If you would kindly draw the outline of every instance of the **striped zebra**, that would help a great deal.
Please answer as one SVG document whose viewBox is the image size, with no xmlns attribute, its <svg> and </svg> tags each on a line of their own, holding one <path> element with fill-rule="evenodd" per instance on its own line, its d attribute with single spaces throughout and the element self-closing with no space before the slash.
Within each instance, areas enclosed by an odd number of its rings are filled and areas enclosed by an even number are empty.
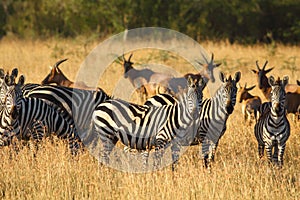
<svg viewBox="0 0 300 200">
<path fill-rule="evenodd" d="M 217 91 L 213 97 L 203 100 L 201 107 L 201 111 L 200 116 L 197 123 L 195 123 L 199 125 L 196 136 L 194 140 L 190 145 L 197 145 L 202 143 L 202 155 L 204 163 L 204 167 L 211 169 L 211 163 L 214 159 L 214 155 L 220 139 L 226 131 L 226 123 L 228 118 L 233 111 L 236 103 L 237 85 L 238 81 L 239 82 L 241 75 L 240 71 L 235 73 L 234 79 L 232 79 L 231 74 L 227 79 L 224 73 L 220 72 L 219 77 L 223 83 Z M 150 106 L 160 106 L 172 104 L 177 101 L 168 94 L 162 94 L 149 99 L 144 103 Z M 182 144 L 189 144 L 183 141 Z"/>
<path fill-rule="evenodd" d="M 192 144 L 202 143 L 202 156 L 204 160 L 204 167 L 211 169 L 211 161 L 214 161 L 215 154 L 219 141 L 224 134 L 226 130 L 226 123 L 229 117 L 232 113 L 234 111 L 234 107 L 236 103 L 237 88 L 237 84 L 240 80 L 241 74 L 240 72 L 236 72 L 233 79 L 230 74 L 228 78 L 221 72 L 219 77 L 222 82 L 222 84 L 213 97 L 204 100 L 202 104 L 202 108 L 199 120 L 200 120 L 199 127 L 197 133 L 196 141 Z"/>
<path fill-rule="evenodd" d="M 77 134 L 73 119 L 67 115 L 58 107 L 54 105 L 51 106 L 40 99 L 23 97 L 21 88 L 24 83 L 24 77 L 20 76 L 18 84 L 12 82 L 7 74 L 4 79 L 5 81 L 2 85 L 1 91 L 6 91 L 4 101 L 0 101 L 4 106 L 0 113 L 1 119 L 1 145 L 9 145 L 14 137 L 20 140 L 28 140 L 32 138 L 36 141 L 40 141 L 44 137 L 52 133 L 54 133 L 60 138 L 68 139 L 69 143 L 69 147 L 72 153 L 75 153 L 80 147 L 79 143 L 80 139 Z"/>
<path fill-rule="evenodd" d="M 115 99 L 109 100 L 97 106 L 93 115 L 94 127 L 93 131 L 99 135 L 102 146 L 101 159 L 105 164 L 109 164 L 109 156 L 115 145 L 119 141 L 132 149 L 142 150 L 146 151 L 144 158 L 144 164 L 148 163 L 147 162 L 149 152 L 154 146 L 155 150 L 155 164 L 156 168 L 160 164 L 160 159 L 167 145 L 175 138 L 181 138 L 193 133 L 187 133 L 186 129 L 194 125 L 196 117 L 197 119 L 201 108 L 202 96 L 202 90 L 205 85 L 202 78 L 196 82 L 189 77 L 188 80 L 188 90 L 179 97 L 179 101 L 172 105 L 166 105 L 157 107 L 153 106 L 133 104 L 119 99 Z M 178 162 L 173 158 L 178 158 L 176 148 L 172 148 L 172 157 L 174 162 Z"/>
<path fill-rule="evenodd" d="M 283 163 L 283 159 L 286 143 L 290 135 L 290 125 L 288 120 L 286 116 L 286 109 L 284 105 L 286 95 L 285 91 L 285 87 L 288 83 L 289 78 L 287 76 L 283 77 L 283 81 L 279 78 L 275 81 L 274 77 L 270 75 L 268 81 L 271 86 L 271 102 L 267 102 L 263 104 L 260 109 L 261 115 L 258 121 L 255 125 L 254 130 L 255 136 L 258 142 L 258 149 L 259 157 L 262 158 L 264 154 L 265 147 L 268 160 L 272 163 L 276 164 L 277 166 L 282 167 Z"/>
</svg>

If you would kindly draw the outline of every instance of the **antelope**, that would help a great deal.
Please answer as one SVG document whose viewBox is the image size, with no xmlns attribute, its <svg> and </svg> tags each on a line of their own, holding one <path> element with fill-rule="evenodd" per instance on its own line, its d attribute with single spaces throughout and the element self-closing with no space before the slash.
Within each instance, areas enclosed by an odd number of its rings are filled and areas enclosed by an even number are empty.
<svg viewBox="0 0 300 200">
<path fill-rule="evenodd" d="M 204 64 L 198 61 L 198 64 L 202 66 L 202 70 L 198 73 L 194 74 L 192 73 L 188 73 L 186 74 L 182 77 L 176 77 L 169 79 L 165 80 L 166 83 L 163 85 L 167 85 L 172 95 L 176 95 L 177 94 L 186 88 L 187 88 L 186 79 L 190 76 L 195 80 L 200 80 L 198 79 L 203 78 L 205 83 L 208 84 L 206 83 L 210 80 L 213 82 L 215 82 L 215 78 L 213 73 L 213 69 L 220 66 L 222 64 L 220 63 L 214 63 L 214 54 L 212 54 L 211 61 L 204 60 L 207 62 Z M 160 89 L 158 92 L 161 93 L 162 93 Z"/>
<path fill-rule="evenodd" d="M 300 91 L 299 87 L 295 84 L 287 84 L 285 88 L 286 94 L 287 92 L 286 97 L 285 106 L 287 110 L 287 113 L 292 113 L 296 115 L 299 115 L 300 97 Z M 274 68 L 272 68 L 265 70 L 266 64 L 267 66 L 268 61 L 265 62 L 264 66 L 260 69 L 259 64 L 258 66 L 258 61 L 256 61 L 256 64 L 258 71 L 252 69 L 252 73 L 253 72 L 257 75 L 259 88 L 260 88 L 267 100 L 270 100 L 270 97 L 271 87 L 268 81 L 266 74 L 272 70 Z"/>
<path fill-rule="evenodd" d="M 238 99 L 239 103 L 242 103 L 242 113 L 244 117 L 244 122 L 246 123 L 248 119 L 249 126 L 251 123 L 252 113 L 254 116 L 255 121 L 256 123 L 259 116 L 258 115 L 258 109 L 262 102 L 260 97 L 258 96 L 254 96 L 248 92 L 251 91 L 254 87 L 255 89 L 255 85 L 251 87 L 247 88 L 247 84 L 246 82 L 243 88 L 239 83 L 238 86 L 239 91 L 238 94 Z"/>
<path fill-rule="evenodd" d="M 57 62 L 56 62 L 54 66 L 50 66 L 50 72 L 41 83 L 43 85 L 54 83 L 60 86 L 62 86 L 74 88 L 90 90 L 94 90 L 95 88 L 87 86 L 84 82 L 75 82 L 75 83 L 69 80 L 59 68 L 59 65 L 67 60 L 68 59 L 63 59 Z"/>
<path fill-rule="evenodd" d="M 157 85 L 163 82 L 164 80 L 172 78 L 174 76 L 155 72 L 149 69 L 143 69 L 139 70 L 134 68 L 133 65 L 134 64 L 131 60 L 133 54 L 130 54 L 128 60 L 126 60 L 124 54 L 123 57 L 124 77 L 124 78 L 128 78 L 132 85 L 136 88 L 136 92 L 140 94 L 140 98 L 143 102 L 144 101 L 148 98 L 157 94 Z"/>
</svg>

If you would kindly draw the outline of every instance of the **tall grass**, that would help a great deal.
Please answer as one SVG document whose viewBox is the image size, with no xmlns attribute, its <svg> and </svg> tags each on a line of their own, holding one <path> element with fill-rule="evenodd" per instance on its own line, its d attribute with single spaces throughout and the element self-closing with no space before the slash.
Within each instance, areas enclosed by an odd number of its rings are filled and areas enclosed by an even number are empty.
<svg viewBox="0 0 300 200">
<path fill-rule="evenodd" d="M 257 143 L 254 136 L 253 127 L 244 125 L 241 112 L 241 106 L 238 102 L 233 113 L 227 122 L 228 128 L 219 145 L 216 156 L 216 160 L 210 173 L 203 169 L 199 154 L 200 146 L 189 148 L 180 159 L 176 172 L 172 173 L 170 165 L 159 171 L 142 174 L 130 173 L 118 171 L 98 164 L 97 160 L 85 151 L 75 158 L 69 155 L 66 143 L 58 140 L 46 140 L 42 142 L 36 154 L 26 147 L 20 148 L 17 153 L 10 147 L 0 148 L 0 198 L 7 199 L 160 199 L 290 199 L 300 199 L 300 123 L 291 122 L 291 135 L 287 143 L 284 166 L 280 171 L 268 165 L 266 159 L 258 160 Z M 59 59 L 68 57 L 69 59 L 61 68 L 70 79 L 74 80 L 77 70 L 90 49 L 95 47 L 99 41 L 92 42 L 84 49 L 81 41 L 65 40 L 26 41 L 6 39 L 0 41 L 0 54 L 1 66 L 7 70 L 18 67 L 21 73 L 25 75 L 27 82 L 34 82 L 39 83 L 49 71 L 48 65 L 52 65 Z M 256 68 L 255 61 L 263 62 L 269 60 L 269 67 L 276 66 L 271 74 L 278 76 L 285 74 L 290 75 L 290 82 L 295 83 L 299 76 L 299 72 L 292 73 L 291 68 L 300 67 L 299 59 L 300 47 L 278 45 L 275 54 L 271 54 L 264 45 L 250 46 L 231 45 L 226 43 L 203 42 L 202 46 L 215 54 L 215 59 L 222 62 L 221 70 L 232 74 L 239 69 L 242 73 L 241 83 L 247 82 L 249 86 L 257 82 L 250 70 Z M 123 70 L 118 63 L 113 63 L 105 74 L 99 85 L 109 93 L 113 90 L 113 83 L 122 76 Z M 135 53 L 133 61 L 139 62 L 143 59 L 159 59 L 151 53 L 142 50 Z M 164 54 L 164 62 L 168 65 L 178 68 L 178 62 L 182 62 L 172 58 L 166 59 Z M 295 57 L 290 68 L 282 66 L 288 65 L 291 57 Z M 253 93 L 262 96 L 261 92 L 256 88 Z"/>
</svg>

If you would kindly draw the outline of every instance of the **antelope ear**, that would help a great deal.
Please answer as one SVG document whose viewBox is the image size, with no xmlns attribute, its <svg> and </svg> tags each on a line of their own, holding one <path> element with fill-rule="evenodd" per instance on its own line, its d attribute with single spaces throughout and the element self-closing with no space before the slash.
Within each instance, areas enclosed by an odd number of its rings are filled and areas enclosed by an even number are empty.
<svg viewBox="0 0 300 200">
<path fill-rule="evenodd" d="M 235 75 L 234 79 L 236 83 L 238 83 L 241 77 L 241 71 L 240 73 L 239 71 L 235 73 Z"/>
<path fill-rule="evenodd" d="M 53 68 L 53 66 L 49 66 L 50 70 L 54 69 Z"/>
<path fill-rule="evenodd" d="M 219 75 L 220 80 L 224 83 L 226 78 L 224 73 L 222 72 L 220 72 Z"/>
<path fill-rule="evenodd" d="M 214 65 L 215 67 L 219 67 L 222 63 L 215 63 Z"/>
<path fill-rule="evenodd" d="M 259 72 L 253 69 L 251 69 L 252 72 L 256 74 Z"/>
<path fill-rule="evenodd" d="M 275 80 L 273 76 L 270 76 L 268 79 L 269 84 L 272 86 L 276 85 L 275 84 Z"/>
<path fill-rule="evenodd" d="M 249 88 L 247 88 L 247 91 L 249 91 L 255 88 L 257 86 L 255 85 Z"/>
<path fill-rule="evenodd" d="M 270 71 L 274 69 L 274 67 L 271 68 L 266 70 L 265 69 L 265 73 L 269 73 Z"/>
<path fill-rule="evenodd" d="M 284 88 L 288 83 L 289 79 L 289 77 L 288 76 L 284 76 L 282 82 Z"/>
</svg>

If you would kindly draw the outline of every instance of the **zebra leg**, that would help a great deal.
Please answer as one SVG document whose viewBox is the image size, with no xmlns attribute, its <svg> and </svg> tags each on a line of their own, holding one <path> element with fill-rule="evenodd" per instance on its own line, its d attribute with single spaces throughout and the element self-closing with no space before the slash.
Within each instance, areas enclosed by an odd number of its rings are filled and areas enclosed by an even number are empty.
<svg viewBox="0 0 300 200">
<path fill-rule="evenodd" d="M 273 153 L 272 155 L 273 145 L 269 145 L 269 143 L 266 147 L 266 154 L 269 161 L 270 162 L 272 163 Z"/>
<path fill-rule="evenodd" d="M 259 159 L 262 159 L 264 155 L 264 147 L 265 149 L 264 145 L 258 144 L 258 149 Z"/>
<path fill-rule="evenodd" d="M 171 146 L 172 158 L 172 171 L 175 171 L 175 169 L 179 159 L 180 148 L 176 141 L 174 141 Z"/>
<path fill-rule="evenodd" d="M 142 154 L 141 152 L 143 159 L 143 170 L 145 171 L 146 170 L 148 166 L 149 152 L 148 150 L 144 150 L 146 151 L 142 151 Z"/>
<path fill-rule="evenodd" d="M 154 169 L 158 169 L 161 164 L 161 160 L 164 153 L 164 150 L 166 143 L 165 141 L 161 139 L 157 139 L 157 141 L 155 147 L 155 152 L 154 165 Z"/>
<path fill-rule="evenodd" d="M 102 141 L 102 143 L 103 143 L 101 152 L 100 159 L 104 164 L 108 165 L 110 161 L 109 156 L 114 147 L 117 142 L 117 139 L 107 139 L 106 141 Z"/>
<path fill-rule="evenodd" d="M 283 165 L 283 158 L 286 144 L 285 143 L 283 144 L 278 145 L 278 166 L 280 169 Z"/>
<path fill-rule="evenodd" d="M 204 163 L 204 167 L 209 170 L 211 169 L 211 163 L 214 159 L 214 157 L 216 146 L 213 142 L 207 139 L 206 138 L 203 142 L 202 147 L 202 154 Z"/>
<path fill-rule="evenodd" d="M 278 164 L 278 152 L 279 150 L 278 145 L 279 145 L 277 141 L 274 146 L 274 152 L 273 153 L 272 162 L 276 164 L 277 166 Z"/>
</svg>

